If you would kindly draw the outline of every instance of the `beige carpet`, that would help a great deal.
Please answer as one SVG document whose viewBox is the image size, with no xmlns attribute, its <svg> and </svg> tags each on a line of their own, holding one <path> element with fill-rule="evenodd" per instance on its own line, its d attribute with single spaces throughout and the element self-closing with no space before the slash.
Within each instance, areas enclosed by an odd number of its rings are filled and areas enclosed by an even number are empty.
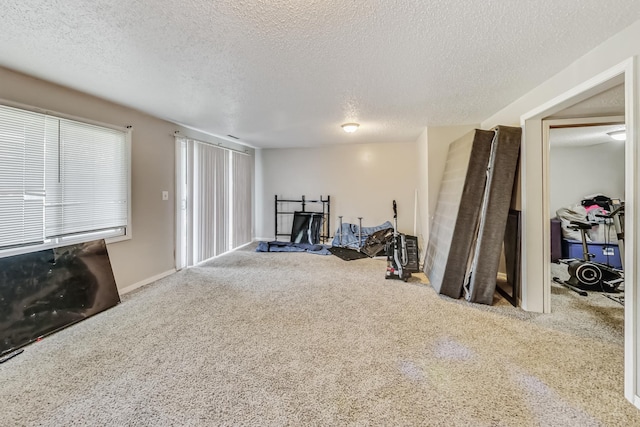
<svg viewBox="0 0 640 427">
<path fill-rule="evenodd" d="M 623 348 L 612 327 L 621 328 L 621 306 L 610 308 L 576 325 L 563 320 L 562 316 L 529 314 L 500 303 L 494 307 L 477 306 L 439 296 L 416 277 L 408 283 L 384 279 L 385 262 L 376 258 L 345 262 L 336 257 L 305 254 L 254 253 L 252 246 L 164 279 L 126 296 L 119 306 L 27 347 L 22 355 L 0 366 L 1 424 L 9 426 L 114 425 L 295 425 L 564 426 L 640 426 L 640 413 L 623 398 Z M 561 289 L 554 289 L 554 294 L 570 301 L 580 298 Z"/>
</svg>

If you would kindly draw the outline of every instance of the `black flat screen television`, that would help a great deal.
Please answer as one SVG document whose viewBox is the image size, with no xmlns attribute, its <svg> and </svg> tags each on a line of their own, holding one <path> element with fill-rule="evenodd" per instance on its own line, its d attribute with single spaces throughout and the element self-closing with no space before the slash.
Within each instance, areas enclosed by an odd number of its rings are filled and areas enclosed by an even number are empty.
<svg viewBox="0 0 640 427">
<path fill-rule="evenodd" d="M 0 258 L 0 356 L 118 304 L 120 300 L 104 240 L 97 240 L 89 242 L 8 257 Z"/>
</svg>

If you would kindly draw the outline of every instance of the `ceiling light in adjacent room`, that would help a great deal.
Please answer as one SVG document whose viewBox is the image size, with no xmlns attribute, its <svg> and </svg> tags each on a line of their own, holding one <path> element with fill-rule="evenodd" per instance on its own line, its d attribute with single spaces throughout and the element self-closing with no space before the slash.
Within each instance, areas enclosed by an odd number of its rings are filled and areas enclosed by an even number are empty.
<svg viewBox="0 0 640 427">
<path fill-rule="evenodd" d="M 624 130 L 619 130 L 606 133 L 609 135 L 609 136 L 615 140 L 622 141 L 626 140 L 626 130 L 622 129 Z"/>
<path fill-rule="evenodd" d="M 342 125 L 341 124 L 342 129 L 346 132 L 348 133 L 352 133 L 356 131 L 359 127 L 359 124 L 357 123 L 346 123 Z"/>
</svg>

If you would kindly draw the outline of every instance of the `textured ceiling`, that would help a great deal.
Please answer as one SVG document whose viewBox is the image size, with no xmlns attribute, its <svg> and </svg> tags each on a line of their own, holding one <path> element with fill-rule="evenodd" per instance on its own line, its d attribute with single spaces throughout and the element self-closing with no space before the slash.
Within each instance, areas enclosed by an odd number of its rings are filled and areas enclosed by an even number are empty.
<svg viewBox="0 0 640 427">
<path fill-rule="evenodd" d="M 314 146 L 355 142 L 392 142 L 415 141 L 426 125 L 476 124 L 527 92 L 612 35 L 640 18 L 640 0 L 484 0 L 411 0 L 180 0 L 0 0 L 0 65 L 86 92 L 220 136 L 235 135 L 243 142 L 256 147 Z M 342 134 L 339 124 L 349 121 L 362 123 L 357 134 Z"/>
<path fill-rule="evenodd" d="M 549 117 L 552 118 L 576 118 L 585 117 L 625 115 L 625 89 L 624 84 L 620 84 L 587 99 L 563 110 Z M 624 78 L 624 74 L 617 77 L 622 81 Z"/>
<path fill-rule="evenodd" d="M 586 147 L 605 143 L 620 144 L 624 144 L 624 141 L 616 141 L 606 133 L 615 131 L 624 130 L 625 124 L 619 124 L 617 125 L 604 125 L 590 126 L 555 128 L 550 129 L 549 138 L 550 147 Z"/>
</svg>

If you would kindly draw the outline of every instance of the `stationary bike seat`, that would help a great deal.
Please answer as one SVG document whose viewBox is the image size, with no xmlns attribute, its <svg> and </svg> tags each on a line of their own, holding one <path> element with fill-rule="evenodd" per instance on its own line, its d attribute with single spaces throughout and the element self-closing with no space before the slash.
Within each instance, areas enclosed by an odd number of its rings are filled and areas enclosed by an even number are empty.
<svg viewBox="0 0 640 427">
<path fill-rule="evenodd" d="M 570 221 L 570 228 L 575 230 L 582 229 L 588 230 L 592 228 L 592 225 L 590 224 L 578 221 Z"/>
</svg>

